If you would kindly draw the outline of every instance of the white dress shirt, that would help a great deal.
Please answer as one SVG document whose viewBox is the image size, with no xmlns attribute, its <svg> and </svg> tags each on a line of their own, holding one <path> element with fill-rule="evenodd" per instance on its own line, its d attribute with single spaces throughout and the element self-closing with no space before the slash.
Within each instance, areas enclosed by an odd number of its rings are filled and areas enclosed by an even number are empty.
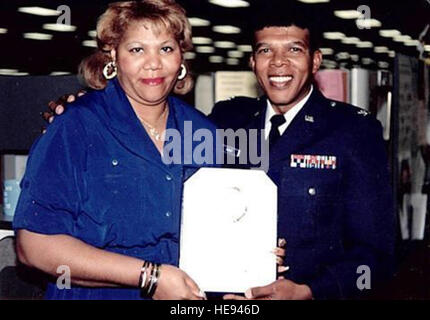
<svg viewBox="0 0 430 320">
<path fill-rule="evenodd" d="M 280 126 L 279 127 L 280 135 L 282 135 L 295 117 L 298 113 L 303 107 L 306 103 L 310 97 L 313 91 L 313 86 L 311 86 L 310 92 L 300 101 L 288 111 L 284 114 L 284 115 L 286 122 Z M 271 125 L 272 125 L 270 121 L 271 117 L 277 114 L 273 108 L 268 98 L 267 101 L 267 105 L 265 121 L 265 137 L 267 141 L 271 129 Z"/>
</svg>

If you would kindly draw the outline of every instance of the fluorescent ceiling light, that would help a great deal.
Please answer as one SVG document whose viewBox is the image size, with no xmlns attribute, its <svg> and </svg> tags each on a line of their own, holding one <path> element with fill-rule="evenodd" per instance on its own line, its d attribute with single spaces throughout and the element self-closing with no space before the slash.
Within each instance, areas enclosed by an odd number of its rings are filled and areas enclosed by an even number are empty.
<svg viewBox="0 0 430 320">
<path fill-rule="evenodd" d="M 324 36 L 325 39 L 333 40 L 337 40 L 342 39 L 346 37 L 345 34 L 344 34 L 340 32 L 324 32 L 323 36 Z"/>
<path fill-rule="evenodd" d="M 8 31 L 8 29 L 4 28 L 0 28 L 0 34 L 6 34 Z"/>
<path fill-rule="evenodd" d="M 238 51 L 237 50 L 233 51 L 230 51 L 227 53 L 230 58 L 243 58 L 244 54 L 242 51 Z"/>
<path fill-rule="evenodd" d="M 361 40 L 359 38 L 355 37 L 346 37 L 342 39 L 341 42 L 345 44 L 356 44 L 360 42 Z"/>
<path fill-rule="evenodd" d="M 193 37 L 192 40 L 193 44 L 199 45 L 203 45 L 212 44 L 212 39 L 207 37 Z"/>
<path fill-rule="evenodd" d="M 42 7 L 33 6 L 35 7 L 22 7 L 18 8 L 18 11 L 24 13 L 35 15 L 44 16 L 57 16 L 61 14 L 61 12 L 56 10 L 44 8 Z"/>
<path fill-rule="evenodd" d="M 19 72 L 18 70 L 14 69 L 0 69 L 0 75 L 11 76 L 25 76 L 29 75 L 29 73 L 23 72 Z"/>
<path fill-rule="evenodd" d="M 389 53 L 389 57 L 394 58 L 396 55 L 395 51 L 389 51 L 388 55 Z"/>
<path fill-rule="evenodd" d="M 406 40 L 405 42 L 404 40 L 404 45 L 407 46 L 417 46 L 421 43 L 417 40 Z"/>
<path fill-rule="evenodd" d="M 51 72 L 50 75 L 53 76 L 57 76 L 68 75 L 72 74 L 70 72 L 60 71 L 53 71 L 55 72 Z"/>
<path fill-rule="evenodd" d="M 369 58 L 362 58 L 362 63 L 366 65 L 372 64 L 374 61 L 373 59 Z"/>
<path fill-rule="evenodd" d="M 332 55 L 334 52 L 335 51 L 331 48 L 321 48 L 319 49 L 323 55 Z"/>
<path fill-rule="evenodd" d="M 384 30 L 380 30 L 379 32 L 380 36 L 385 37 L 392 37 L 390 38 L 401 35 L 401 32 L 397 30 L 393 29 L 386 29 Z"/>
<path fill-rule="evenodd" d="M 212 63 L 222 63 L 224 60 L 225 59 L 221 56 L 209 56 L 209 62 Z"/>
<path fill-rule="evenodd" d="M 336 53 L 336 58 L 340 60 L 342 60 L 349 59 L 350 58 L 350 54 L 346 52 L 341 52 L 337 54 Z"/>
<path fill-rule="evenodd" d="M 0 69 L 0 73 L 16 73 L 20 71 L 17 69 Z"/>
<path fill-rule="evenodd" d="M 378 67 L 383 68 L 387 68 L 389 67 L 389 63 L 384 61 L 379 61 L 378 63 Z"/>
<path fill-rule="evenodd" d="M 333 60 L 325 59 L 323 61 L 324 64 L 328 64 L 337 65 L 337 62 Z"/>
<path fill-rule="evenodd" d="M 191 26 L 195 27 L 199 27 L 208 26 L 211 24 L 209 20 L 204 19 L 196 17 L 191 17 L 188 19 L 191 25 Z"/>
<path fill-rule="evenodd" d="M 430 45 L 425 45 L 424 47 L 425 51 L 430 51 Z"/>
<path fill-rule="evenodd" d="M 331 1 L 329 0 L 297 0 L 300 2 L 308 4 L 314 4 L 323 3 L 327 3 Z"/>
<path fill-rule="evenodd" d="M 52 23 L 48 24 L 43 24 L 42 28 L 46 30 L 56 31 L 63 32 L 72 32 L 76 30 L 77 28 L 76 26 L 63 24 L 57 24 Z"/>
<path fill-rule="evenodd" d="M 377 53 L 387 53 L 389 52 L 389 48 L 384 46 L 378 46 L 374 47 L 374 52 Z"/>
<path fill-rule="evenodd" d="M 224 7 L 232 8 L 249 7 L 250 5 L 247 1 L 241 0 L 209 0 L 209 2 L 215 5 L 216 5 Z"/>
<path fill-rule="evenodd" d="M 356 19 L 360 17 L 361 15 L 361 13 L 359 11 L 355 10 L 336 10 L 335 12 L 334 10 L 334 15 L 342 19 Z"/>
<path fill-rule="evenodd" d="M 373 19 L 357 19 L 356 21 L 356 25 L 360 28 L 365 29 L 370 28 L 374 28 L 381 27 L 382 25 L 382 24 L 379 20 Z"/>
<path fill-rule="evenodd" d="M 240 61 L 238 60 L 240 59 L 232 58 L 228 58 L 226 61 L 227 64 L 230 65 L 238 65 Z"/>
<path fill-rule="evenodd" d="M 53 37 L 53 35 L 49 34 L 33 32 L 34 33 L 25 33 L 24 32 L 23 37 L 27 39 L 38 40 L 51 40 Z"/>
<path fill-rule="evenodd" d="M 214 45 L 216 48 L 229 49 L 237 47 L 235 46 L 237 45 L 233 42 L 229 41 L 216 41 L 214 44 Z"/>
<path fill-rule="evenodd" d="M 352 61 L 357 62 L 361 59 L 360 58 L 359 55 L 353 54 L 355 55 L 351 55 L 350 57 Z"/>
<path fill-rule="evenodd" d="M 360 48 L 371 48 L 373 47 L 373 43 L 369 41 L 363 41 L 361 42 L 356 44 L 357 47 Z"/>
<path fill-rule="evenodd" d="M 237 34 L 241 32 L 241 29 L 235 26 L 227 25 L 217 25 L 212 28 L 213 31 L 218 33 L 229 34 Z"/>
<path fill-rule="evenodd" d="M 239 51 L 246 52 L 252 52 L 253 50 L 251 45 L 238 45 L 237 48 Z"/>
<path fill-rule="evenodd" d="M 214 53 L 215 51 L 215 49 L 213 47 L 209 46 L 199 46 L 194 49 L 199 53 Z"/>
<path fill-rule="evenodd" d="M 184 58 L 187 60 L 192 60 L 196 58 L 196 53 L 194 52 L 185 52 L 184 54 Z"/>
<path fill-rule="evenodd" d="M 393 39 L 394 41 L 399 42 L 403 42 L 408 40 L 412 40 L 412 38 L 410 36 L 406 35 L 398 35 L 400 36 L 395 36 Z"/>
<path fill-rule="evenodd" d="M 94 40 L 84 40 L 82 43 L 82 45 L 86 47 L 97 48 L 97 42 Z"/>
<path fill-rule="evenodd" d="M 91 30 L 89 31 L 88 32 L 88 36 L 93 37 L 91 38 L 96 38 L 97 36 L 97 31 L 95 30 Z"/>
</svg>

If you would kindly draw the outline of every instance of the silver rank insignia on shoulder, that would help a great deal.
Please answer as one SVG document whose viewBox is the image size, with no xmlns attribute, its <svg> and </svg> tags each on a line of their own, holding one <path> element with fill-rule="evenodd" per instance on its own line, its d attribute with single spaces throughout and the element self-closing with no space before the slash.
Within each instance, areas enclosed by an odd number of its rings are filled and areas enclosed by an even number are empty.
<svg viewBox="0 0 430 320">
<path fill-rule="evenodd" d="M 365 110 L 360 110 L 356 113 L 359 115 L 361 115 L 365 116 L 369 115 L 369 112 Z"/>
<path fill-rule="evenodd" d="M 312 116 L 306 115 L 305 117 L 305 121 L 309 122 L 314 123 L 314 117 Z"/>
<path fill-rule="evenodd" d="M 337 166 L 337 161 L 336 156 L 316 155 L 305 155 L 291 154 L 291 160 L 290 167 L 294 168 L 311 169 L 329 169 L 334 170 Z"/>
</svg>

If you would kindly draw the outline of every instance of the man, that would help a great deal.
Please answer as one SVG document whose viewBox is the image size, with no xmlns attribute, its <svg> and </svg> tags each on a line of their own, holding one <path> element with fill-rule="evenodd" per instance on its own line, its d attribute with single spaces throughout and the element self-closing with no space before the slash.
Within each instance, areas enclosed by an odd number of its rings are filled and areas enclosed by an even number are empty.
<svg viewBox="0 0 430 320">
<path fill-rule="evenodd" d="M 278 21 L 271 16 L 255 28 L 253 53 L 249 63 L 266 95 L 258 99 L 236 98 L 216 104 L 210 117 L 221 129 L 233 128 L 264 129 L 266 138 L 270 141 L 269 169 L 268 174 L 278 187 L 278 237 L 286 239 L 285 254 L 285 269 L 289 270 L 275 282 L 266 286 L 248 290 L 245 297 L 226 295 L 224 299 L 338 299 L 355 297 L 363 288 L 370 289 L 389 275 L 394 265 L 395 220 L 384 144 L 380 125 L 375 118 L 363 110 L 346 104 L 325 99 L 313 83 L 313 77 L 321 65 L 322 55 L 318 48 L 317 35 L 305 21 L 289 20 L 285 17 Z M 57 105 L 51 104 L 53 110 Z"/>
<path fill-rule="evenodd" d="M 311 82 L 322 62 L 322 55 L 317 46 L 317 36 L 306 21 L 290 20 L 284 17 L 279 21 L 272 17 L 255 28 L 253 51 L 250 64 L 266 96 L 256 99 L 236 98 L 216 104 L 210 118 L 222 128 L 255 128 L 265 129 L 266 138 L 270 140 L 269 177 L 278 185 L 278 236 L 286 239 L 286 249 L 285 264 L 290 267 L 284 277 L 265 287 L 253 288 L 246 293 L 246 298 L 269 299 L 329 299 L 350 298 L 358 295 L 363 287 L 362 270 L 369 270 L 370 282 L 365 288 L 369 289 L 389 275 L 394 265 L 395 219 L 390 188 L 387 160 L 380 125 L 375 118 L 362 109 L 326 99 Z M 240 296 L 228 295 L 226 299 L 240 299 Z"/>
</svg>

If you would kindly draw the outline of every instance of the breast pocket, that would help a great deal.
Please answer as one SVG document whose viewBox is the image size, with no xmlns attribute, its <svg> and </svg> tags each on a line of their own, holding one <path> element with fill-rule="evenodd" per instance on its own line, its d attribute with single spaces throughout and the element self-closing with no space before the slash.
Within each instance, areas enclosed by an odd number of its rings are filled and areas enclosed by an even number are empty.
<svg viewBox="0 0 430 320">
<path fill-rule="evenodd" d="M 302 243 L 311 243 L 319 239 L 329 238 L 337 232 L 328 226 L 333 226 L 338 212 L 337 208 L 340 204 L 339 199 L 340 191 L 341 173 L 337 170 L 306 169 L 285 167 L 282 173 L 281 184 L 279 190 L 279 218 L 280 228 L 286 228 L 291 234 L 295 234 L 292 238 L 297 240 Z"/>
<path fill-rule="evenodd" d="M 88 167 L 87 173 L 88 189 L 86 213 L 103 231 L 103 237 L 105 242 L 115 241 L 115 243 L 120 243 L 127 242 L 128 235 L 134 235 L 139 232 L 145 217 L 146 190 L 148 189 L 147 182 L 145 178 L 145 168 L 144 163 L 121 159 L 111 159 L 96 159 L 92 160 Z"/>
</svg>

